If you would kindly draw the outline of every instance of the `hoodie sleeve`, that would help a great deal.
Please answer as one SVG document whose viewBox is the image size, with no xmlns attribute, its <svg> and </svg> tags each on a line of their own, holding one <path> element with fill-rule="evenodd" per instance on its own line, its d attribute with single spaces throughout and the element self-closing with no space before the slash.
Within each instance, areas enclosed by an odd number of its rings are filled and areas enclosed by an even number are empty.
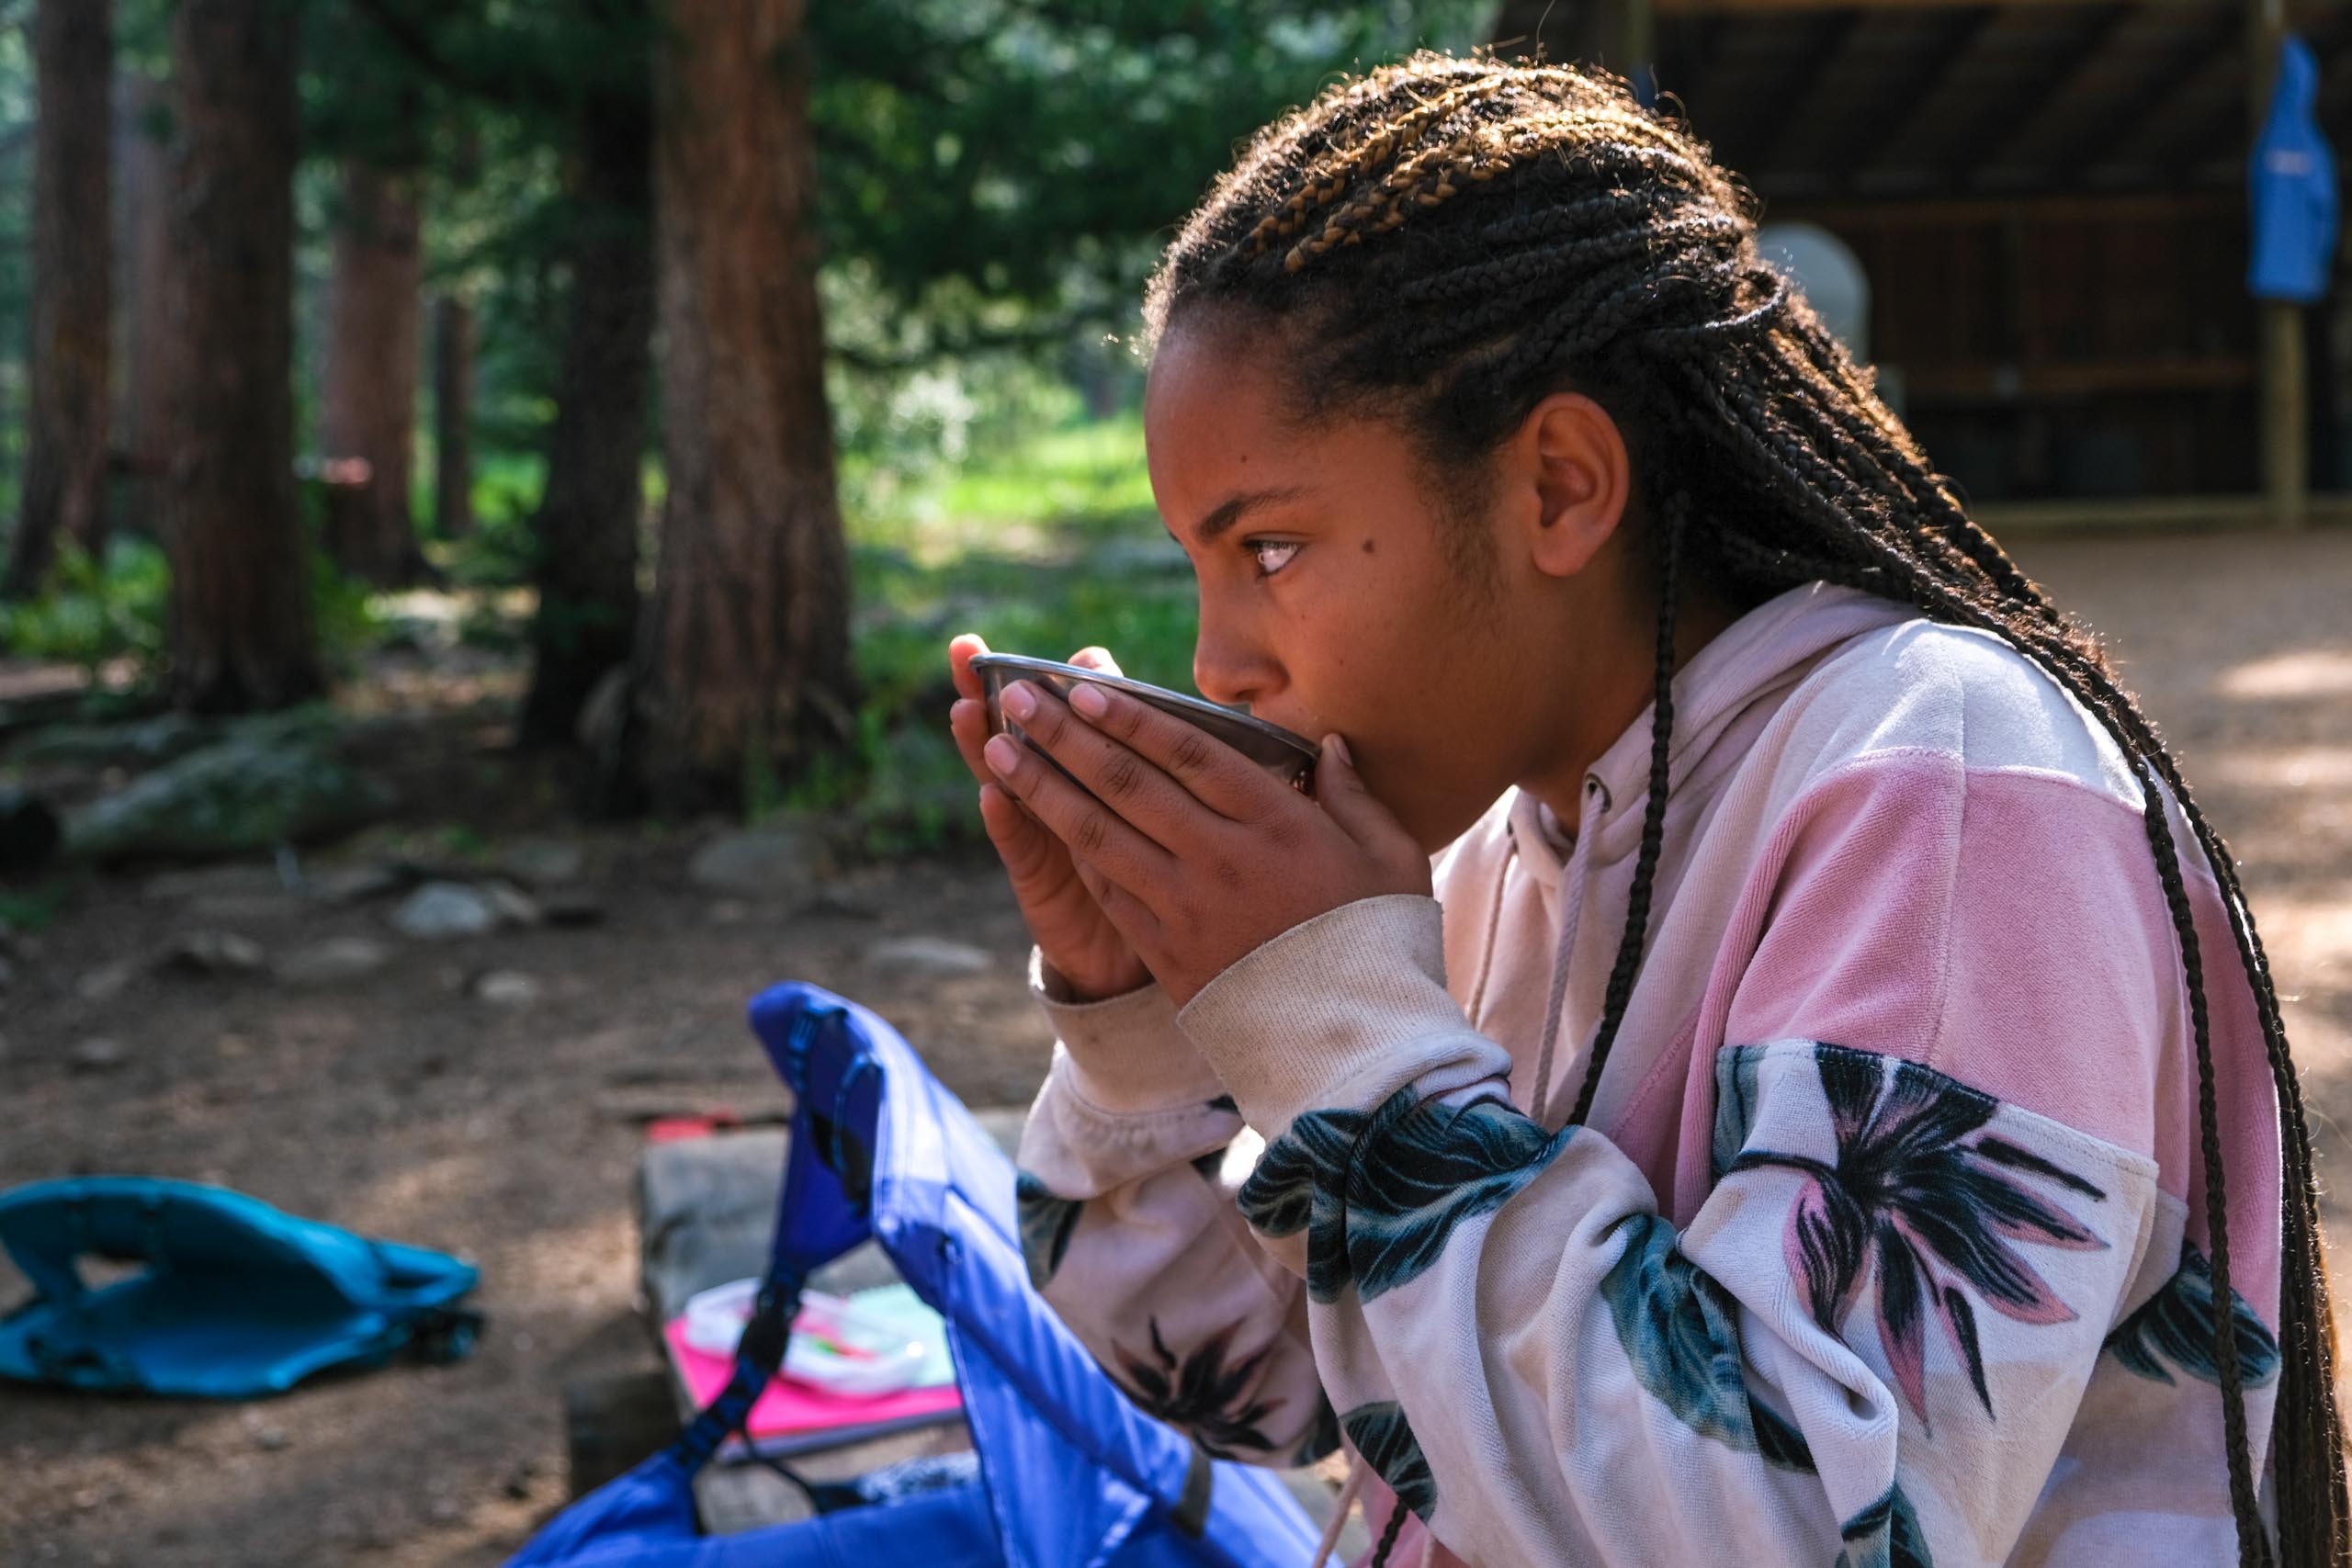
<svg viewBox="0 0 2352 1568">
<path fill-rule="evenodd" d="M 2153 1004 L 2099 1008 L 2100 998 L 2173 996 L 2170 939 L 2132 879 L 2154 879 L 2110 799 L 2029 781 L 2022 810 L 1973 812 L 1964 774 L 1942 765 L 1864 771 L 1799 798 L 1747 890 L 1758 919 L 1718 959 L 1701 1040 L 1718 1091 L 1709 1193 L 1685 1229 L 1668 1224 L 1639 1168 L 1592 1127 L 1546 1131 L 1510 1103 L 1504 1048 L 1474 1032 L 1443 985 L 1439 907 L 1410 896 L 1366 899 L 1307 922 L 1250 954 L 1192 1001 L 1180 1021 L 1269 1144 L 1240 1199 L 1250 1226 L 1303 1273 L 1316 1362 L 1347 1437 L 1449 1551 L 1480 1564 L 1736 1561 L 1751 1567 L 2006 1562 L 2052 1468 L 2139 1260 L 2157 1202 L 2150 1155 L 1986 1089 L 2023 1053 L 2044 1103 L 2086 1104 L 2145 1073 L 2165 1021 Z M 1998 931 L 1956 913 L 1962 868 L 2061 893 L 2005 907 Z M 2081 907 L 2108 909 L 2104 924 L 2075 923 Z"/>
<path fill-rule="evenodd" d="M 1140 1407 L 1187 1431 L 1213 1456 L 1284 1467 L 1311 1462 L 1337 1448 L 1336 1429 L 1309 1348 L 1303 1282 L 1258 1244 L 1238 1211 L 1236 1185 L 1259 1145 L 1212 1067 L 1177 1027 L 1174 1008 L 1156 986 L 1090 1005 L 1057 999 L 1049 978 L 1033 957 L 1032 991 L 1058 1036 L 1050 1070 L 1021 1139 L 1018 1212 L 1031 1281 L 1096 1359 Z"/>
</svg>

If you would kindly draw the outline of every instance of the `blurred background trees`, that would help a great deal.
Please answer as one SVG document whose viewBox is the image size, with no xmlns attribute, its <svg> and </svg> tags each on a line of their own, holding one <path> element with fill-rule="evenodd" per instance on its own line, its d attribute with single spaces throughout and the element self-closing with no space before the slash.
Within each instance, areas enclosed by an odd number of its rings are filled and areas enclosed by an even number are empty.
<svg viewBox="0 0 2352 1568">
<path fill-rule="evenodd" d="M 1230 155 L 1233 137 L 1312 94 L 1333 69 L 1484 38 L 1489 5 L 1337 4 L 1275 19 L 1239 0 L 18 0 L 0 6 L 0 516 L 11 519 L 0 654 L 81 660 L 121 690 L 209 712 L 282 708 L 358 676 L 369 649 L 424 594 L 456 603 L 469 637 L 511 639 L 524 666 L 511 738 L 580 753 L 595 804 L 672 813 L 842 795 L 900 753 L 948 613 L 1017 637 L 1060 637 L 1085 583 L 1005 592 L 1023 568 L 1119 544 L 1138 590 L 1095 607 L 1170 651 L 1139 655 L 1175 680 L 1182 616 L 1153 608 L 1168 562 L 1126 524 L 1149 508 L 1131 426 L 1139 371 L 1120 344 L 1159 240 Z"/>
</svg>

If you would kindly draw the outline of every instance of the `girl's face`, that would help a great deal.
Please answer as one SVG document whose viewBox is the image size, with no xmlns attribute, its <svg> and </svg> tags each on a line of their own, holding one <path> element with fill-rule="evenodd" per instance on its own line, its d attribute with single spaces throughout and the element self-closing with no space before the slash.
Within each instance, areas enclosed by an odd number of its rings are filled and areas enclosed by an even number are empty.
<svg viewBox="0 0 2352 1568">
<path fill-rule="evenodd" d="M 1563 682 L 1573 679 L 1575 649 L 1564 644 L 1558 579 L 1510 547 L 1535 496 L 1511 485 L 1450 517 L 1426 491 L 1421 469 L 1392 424 L 1353 420 L 1306 435 L 1289 429 L 1247 338 L 1177 330 L 1164 339 L 1152 365 L 1144 402 L 1148 463 L 1157 507 L 1196 571 L 1200 615 L 1193 675 L 1201 693 L 1315 739 L 1335 730 L 1344 737 L 1369 787 L 1431 852 L 1464 830 L 1506 788 L 1543 773 Z"/>
</svg>

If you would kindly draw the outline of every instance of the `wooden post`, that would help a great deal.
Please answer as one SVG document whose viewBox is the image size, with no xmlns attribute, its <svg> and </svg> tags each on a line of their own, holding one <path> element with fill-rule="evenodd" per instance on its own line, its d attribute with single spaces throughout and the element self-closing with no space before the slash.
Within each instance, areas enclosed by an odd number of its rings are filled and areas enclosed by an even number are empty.
<svg viewBox="0 0 2352 1568">
<path fill-rule="evenodd" d="M 2288 301 L 2257 300 L 2261 394 L 2259 409 L 2263 485 L 2269 519 L 2274 526 L 2290 530 L 2302 526 L 2308 515 L 2309 479 L 2307 369 L 2301 307 Z M 2286 32 L 2284 0 L 2249 0 L 2247 30 L 2249 118 L 2252 138 L 2258 141 L 2267 115 L 2279 52 Z"/>
</svg>

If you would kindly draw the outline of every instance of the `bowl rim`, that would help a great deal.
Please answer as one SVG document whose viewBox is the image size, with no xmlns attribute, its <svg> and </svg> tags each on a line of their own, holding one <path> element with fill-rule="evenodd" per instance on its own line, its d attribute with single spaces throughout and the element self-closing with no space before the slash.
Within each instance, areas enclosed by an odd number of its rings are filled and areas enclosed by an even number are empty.
<svg viewBox="0 0 2352 1568">
<path fill-rule="evenodd" d="M 1112 674 L 1061 661 L 1015 654 L 992 652 L 972 656 L 968 666 L 982 672 L 993 669 L 1022 673 L 1041 673 L 1084 680 L 1147 699 L 1158 699 L 1232 723 L 1238 723 L 1291 747 L 1308 759 L 1319 759 L 1320 749 L 1306 738 L 1243 711 L 1123 675 Z"/>
</svg>

